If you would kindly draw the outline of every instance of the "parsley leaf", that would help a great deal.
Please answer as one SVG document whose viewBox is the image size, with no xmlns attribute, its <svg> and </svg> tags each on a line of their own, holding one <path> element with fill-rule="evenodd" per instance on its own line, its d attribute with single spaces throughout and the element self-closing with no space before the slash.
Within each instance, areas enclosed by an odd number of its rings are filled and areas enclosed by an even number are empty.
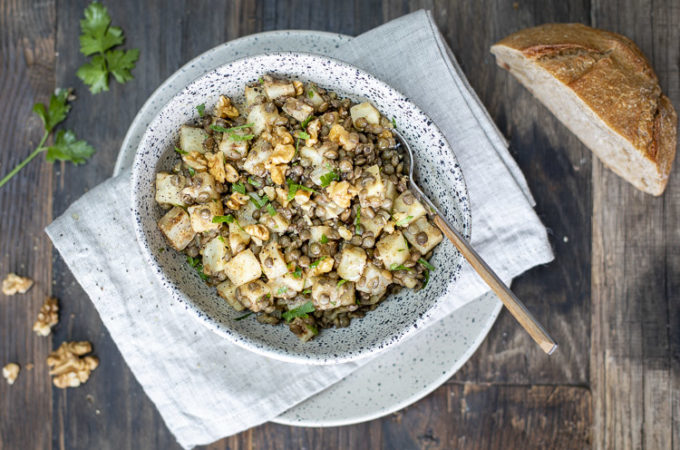
<svg viewBox="0 0 680 450">
<path fill-rule="evenodd" d="M 192 268 L 196 269 L 197 272 L 200 277 L 203 281 L 207 281 L 208 280 L 208 276 L 204 273 L 203 269 L 203 265 L 200 260 L 199 258 L 193 258 L 189 256 L 187 256 L 187 261 Z"/>
<path fill-rule="evenodd" d="M 250 196 L 251 200 L 256 207 L 261 208 L 267 204 L 269 200 L 267 196 L 265 194 L 264 198 L 260 198 L 257 193 L 253 192 L 252 192 L 248 194 Z"/>
<path fill-rule="evenodd" d="M 327 257 L 325 256 L 323 256 L 318 259 L 310 264 L 310 268 L 317 268 L 321 261 L 322 261 Z"/>
<path fill-rule="evenodd" d="M 213 217 L 212 219 L 212 223 L 233 223 L 235 220 L 234 216 L 230 214 L 226 215 L 218 215 Z"/>
<path fill-rule="evenodd" d="M 187 169 L 191 177 L 193 177 L 195 174 L 195 170 L 191 167 L 187 167 Z"/>
<path fill-rule="evenodd" d="M 55 141 L 54 145 L 47 148 L 46 159 L 49 163 L 57 160 L 64 161 L 69 161 L 76 165 L 84 163 L 88 159 L 95 153 L 95 149 L 86 142 L 82 140 L 78 140 L 72 131 L 59 130 L 56 135 Z"/>
<path fill-rule="evenodd" d="M 395 129 L 397 128 L 396 119 L 393 117 L 391 121 L 393 128 Z"/>
<path fill-rule="evenodd" d="M 307 294 L 311 294 L 311 289 L 306 289 L 302 291 L 302 294 L 307 295 Z"/>
<path fill-rule="evenodd" d="M 411 271 L 411 269 L 406 267 L 402 264 L 398 265 L 396 263 L 392 263 L 394 264 L 391 264 L 389 269 L 392 271 L 396 271 L 401 270 Z"/>
<path fill-rule="evenodd" d="M 70 111 L 71 107 L 67 102 L 69 91 L 66 89 L 57 89 L 55 93 L 51 96 L 48 108 L 47 108 L 41 103 L 36 103 L 33 108 L 33 110 L 41 119 L 47 132 L 51 132 L 55 126 L 62 122 Z"/>
<path fill-rule="evenodd" d="M 286 292 L 287 292 L 287 287 L 283 286 L 281 287 L 279 287 L 277 291 L 277 295 L 280 295 Z"/>
<path fill-rule="evenodd" d="M 293 276 L 296 278 L 301 278 L 302 276 L 302 270 L 300 266 L 296 266 L 295 270 L 293 272 Z"/>
<path fill-rule="evenodd" d="M 124 42 L 123 32 L 121 28 L 111 26 L 111 19 L 105 6 L 95 0 L 84 10 L 84 17 L 80 22 L 81 31 L 80 40 L 80 51 L 86 56 L 92 56 L 91 60 L 80 67 L 76 74 L 89 88 L 93 94 L 109 90 L 108 83 L 110 74 L 121 84 L 130 81 L 133 77 L 130 71 L 134 68 L 139 56 L 139 49 L 126 50 L 112 49 Z"/>
<path fill-rule="evenodd" d="M 244 134 L 237 134 L 236 131 L 246 128 L 250 128 L 254 126 L 254 124 L 251 123 L 229 128 L 225 128 L 214 124 L 209 127 L 215 131 L 228 134 L 229 138 L 232 140 L 237 141 L 252 140 L 255 136 L 251 134 L 242 135 Z"/>
<path fill-rule="evenodd" d="M 295 318 L 300 317 L 304 318 L 308 317 L 308 313 L 311 313 L 315 311 L 315 309 L 311 301 L 309 301 L 291 310 L 283 312 L 282 317 L 288 322 L 292 321 Z"/>
<path fill-rule="evenodd" d="M 258 188 L 262 186 L 262 183 L 253 179 L 252 177 L 248 177 L 247 182 L 248 180 L 248 183 Z"/>
<path fill-rule="evenodd" d="M 309 115 L 301 124 L 301 128 L 304 129 L 306 129 L 307 126 L 310 121 L 312 120 L 313 116 L 314 115 Z"/>
<path fill-rule="evenodd" d="M 413 218 L 413 216 L 409 215 L 399 220 L 394 224 L 397 226 L 403 226 L 409 223 Z"/>
<path fill-rule="evenodd" d="M 244 184 L 240 182 L 232 184 L 232 190 L 233 192 L 237 192 L 242 194 L 246 194 L 246 190 Z"/>
<path fill-rule="evenodd" d="M 339 287 L 346 283 L 348 281 L 345 279 L 340 279 L 337 284 L 337 287 Z"/>
<path fill-rule="evenodd" d="M 298 137 L 305 140 L 310 139 L 310 135 L 306 132 L 302 131 L 298 133 Z"/>
<path fill-rule="evenodd" d="M 322 244 L 324 244 L 328 243 L 328 239 L 326 235 L 324 234 L 322 234 L 322 235 L 319 242 Z"/>
<path fill-rule="evenodd" d="M 182 150 L 176 146 L 174 148 L 176 152 L 182 155 L 186 155 L 189 153 L 187 152 L 183 150 Z"/>
<path fill-rule="evenodd" d="M 320 177 L 321 185 L 323 188 L 328 187 L 331 183 L 333 181 L 337 181 L 339 178 L 339 176 L 335 170 L 331 170 L 331 171 L 325 174 Z"/>
<path fill-rule="evenodd" d="M 313 90 L 309 90 L 308 93 L 308 98 L 313 98 L 314 96 L 314 92 Z"/>
<path fill-rule="evenodd" d="M 430 276 L 430 272 L 431 271 L 427 270 L 425 272 L 425 279 L 422 288 L 425 288 L 429 282 Z"/>
<path fill-rule="evenodd" d="M 196 109 L 200 117 L 203 117 L 204 115 L 205 108 L 205 104 L 201 104 L 196 106 Z"/>
<path fill-rule="evenodd" d="M 235 321 L 239 321 L 244 319 L 252 315 L 253 313 L 254 312 L 249 312 L 241 316 L 234 319 Z"/>
<path fill-rule="evenodd" d="M 272 216 L 275 216 L 277 213 L 276 209 L 270 204 L 268 204 L 266 205 L 268 213 Z"/>
<path fill-rule="evenodd" d="M 419 258 L 417 262 L 424 266 L 427 269 L 432 271 L 435 270 L 435 267 L 426 260 L 422 258 Z"/>
</svg>

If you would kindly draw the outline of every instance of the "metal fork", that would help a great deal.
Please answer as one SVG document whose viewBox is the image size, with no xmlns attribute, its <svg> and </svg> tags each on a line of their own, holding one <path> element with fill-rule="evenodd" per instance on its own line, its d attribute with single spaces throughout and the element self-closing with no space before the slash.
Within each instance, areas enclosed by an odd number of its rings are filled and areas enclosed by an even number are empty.
<svg viewBox="0 0 680 450">
<path fill-rule="evenodd" d="M 413 152 L 411 148 L 403 137 L 398 131 L 393 129 L 392 133 L 402 147 L 406 150 L 405 155 L 409 170 L 409 188 L 419 201 L 425 205 L 426 209 L 434 216 L 433 221 L 454 245 L 488 285 L 498 296 L 505 306 L 520 324 L 547 354 L 552 354 L 558 346 L 555 342 L 519 299 L 511 291 L 465 239 L 448 221 L 434 204 L 415 183 L 414 160 Z"/>
</svg>

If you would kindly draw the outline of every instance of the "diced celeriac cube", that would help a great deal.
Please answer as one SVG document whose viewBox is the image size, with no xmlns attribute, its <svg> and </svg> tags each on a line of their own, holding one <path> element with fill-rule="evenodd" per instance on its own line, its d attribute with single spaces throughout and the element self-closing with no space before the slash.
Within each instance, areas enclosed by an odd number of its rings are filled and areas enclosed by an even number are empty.
<svg viewBox="0 0 680 450">
<path fill-rule="evenodd" d="M 225 273 L 235 286 L 239 286 L 256 279 L 262 275 L 261 267 L 256 257 L 250 249 L 246 249 L 233 257 L 225 266 Z"/>
<path fill-rule="evenodd" d="M 246 87 L 244 92 L 246 104 L 246 106 L 251 106 L 258 102 L 258 98 L 261 94 L 263 96 L 261 100 L 265 98 L 264 89 L 260 86 L 255 86 L 251 87 Z"/>
<path fill-rule="evenodd" d="M 242 311 L 246 308 L 236 299 L 236 291 L 237 287 L 229 280 L 225 280 L 225 281 L 217 285 L 216 288 L 218 293 L 231 307 L 237 311 Z"/>
<path fill-rule="evenodd" d="M 253 131 L 256 137 L 258 136 L 264 131 L 272 126 L 280 116 L 276 109 L 271 112 L 267 112 L 265 104 L 259 104 L 253 106 L 249 112 L 247 122 L 253 124 Z"/>
<path fill-rule="evenodd" d="M 248 201 L 248 202 L 236 211 L 235 215 L 237 220 L 240 225 L 244 228 L 248 225 L 257 224 L 258 220 L 253 218 L 253 213 L 258 209 L 252 201 Z"/>
<path fill-rule="evenodd" d="M 370 175 L 374 180 L 366 184 L 363 179 L 359 182 L 357 186 L 360 190 L 359 196 L 361 207 L 373 207 L 380 206 L 385 198 L 385 186 L 382 179 L 378 165 L 374 165 L 364 170 L 364 176 Z"/>
<path fill-rule="evenodd" d="M 315 278 L 312 287 L 311 297 L 316 310 L 328 310 L 343 306 L 355 305 L 355 287 L 353 282 L 348 282 L 338 286 L 338 280 L 324 276 Z"/>
<path fill-rule="evenodd" d="M 202 202 L 208 200 L 215 200 L 219 198 L 219 194 L 216 189 L 215 179 L 207 172 L 197 172 L 191 179 L 191 184 L 186 187 L 182 190 L 182 195 L 186 195 L 195 200 L 201 199 Z"/>
<path fill-rule="evenodd" d="M 362 248 L 351 245 L 344 245 L 341 255 L 341 259 L 337 268 L 338 275 L 342 278 L 349 281 L 358 281 L 362 274 L 366 265 L 367 256 L 365 251 Z"/>
<path fill-rule="evenodd" d="M 295 88 L 292 82 L 280 80 L 265 80 L 263 85 L 265 93 L 269 100 L 273 100 L 280 97 L 288 97 L 295 96 L 296 93 Z"/>
<path fill-rule="evenodd" d="M 383 179 L 383 183 L 385 186 L 385 198 L 388 198 L 393 201 L 396 199 L 399 194 L 396 188 L 396 184 L 391 181 L 392 180 L 387 179 Z"/>
<path fill-rule="evenodd" d="M 229 227 L 229 244 L 232 254 L 237 254 L 244 250 L 250 241 L 251 238 L 249 234 L 244 231 L 236 222 L 228 223 Z"/>
<path fill-rule="evenodd" d="M 273 216 L 267 213 L 260 216 L 260 222 L 269 228 L 273 232 L 279 233 L 283 233 L 287 231 L 290 225 L 290 223 L 283 215 L 278 213 Z"/>
<path fill-rule="evenodd" d="M 259 254 L 259 258 L 262 269 L 268 279 L 274 279 L 284 275 L 288 272 L 287 265 L 285 261 L 284 256 L 279 247 L 278 243 L 272 240 L 263 247 Z"/>
<path fill-rule="evenodd" d="M 259 312 L 271 304 L 271 294 L 267 285 L 262 280 L 256 279 L 240 286 L 237 289 L 237 299 L 246 307 L 255 312 Z"/>
<path fill-rule="evenodd" d="M 376 248 L 379 253 L 378 258 L 382 261 L 385 268 L 392 270 L 392 268 L 402 264 L 409 258 L 409 253 L 406 241 L 401 231 L 396 231 L 393 233 L 382 237 L 376 244 Z"/>
<path fill-rule="evenodd" d="M 332 228 L 328 226 L 313 226 L 309 228 L 311 236 L 310 241 L 313 242 L 318 242 L 322 240 L 325 235 L 327 240 L 329 235 L 330 236 Z"/>
<path fill-rule="evenodd" d="M 378 236 L 382 230 L 385 225 L 386 221 L 382 216 L 377 214 L 372 218 L 368 217 L 366 214 L 362 214 L 360 218 L 360 223 L 364 229 L 364 232 L 372 232 L 374 236 Z"/>
<path fill-rule="evenodd" d="M 426 217 L 420 217 L 409 226 L 403 230 L 404 235 L 411 245 L 423 255 L 427 254 L 430 251 L 443 240 L 443 236 L 440 230 L 429 222 Z M 418 244 L 417 235 L 422 232 L 426 234 L 428 240 L 423 244 Z"/>
<path fill-rule="evenodd" d="M 209 241 L 202 250 L 202 254 L 203 272 L 207 275 L 214 276 L 223 271 L 227 260 L 227 251 L 226 240 L 222 236 L 218 236 Z"/>
<path fill-rule="evenodd" d="M 385 292 L 388 286 L 392 281 L 392 273 L 386 269 L 381 269 L 370 263 L 368 263 L 360 279 L 356 284 L 356 289 L 369 294 L 380 296 Z"/>
<path fill-rule="evenodd" d="M 158 204 L 164 207 L 177 206 L 186 206 L 182 199 L 182 193 L 180 188 L 172 181 L 181 175 L 172 174 L 165 172 L 160 172 L 156 174 L 156 192 L 155 199 Z"/>
<path fill-rule="evenodd" d="M 289 298 L 294 297 L 296 293 L 301 292 L 304 288 L 304 279 L 302 275 L 297 279 L 294 274 L 290 272 L 282 276 L 274 279 L 270 279 L 267 284 L 274 297 L 283 298 Z"/>
<path fill-rule="evenodd" d="M 342 208 L 345 209 L 349 208 L 353 197 L 357 195 L 358 191 L 353 185 L 346 181 L 332 181 L 327 188 L 327 194 L 333 202 Z"/>
<path fill-rule="evenodd" d="M 350 108 L 350 115 L 354 124 L 355 124 L 359 118 L 363 118 L 370 124 L 379 125 L 380 121 L 380 113 L 372 104 L 368 102 L 364 102 L 356 105 Z"/>
<path fill-rule="evenodd" d="M 394 220 L 398 227 L 405 227 L 414 221 L 426 215 L 426 211 L 422 204 L 417 200 L 410 190 L 407 190 L 400 194 L 394 202 L 392 214 Z"/>
<path fill-rule="evenodd" d="M 207 132 L 202 128 L 193 127 L 186 125 L 182 125 L 180 129 L 179 144 L 180 149 L 186 152 L 190 152 L 195 151 L 203 154 L 206 151 L 202 144 L 208 136 Z"/>
<path fill-rule="evenodd" d="M 245 140 L 237 140 L 231 137 L 228 133 L 224 133 L 221 140 L 219 144 L 219 149 L 224 155 L 227 159 L 232 160 L 239 160 L 243 158 L 247 155 L 249 146 L 249 141 L 244 139 Z"/>
<path fill-rule="evenodd" d="M 284 112 L 296 119 L 298 122 L 302 122 L 310 116 L 314 112 L 314 108 L 303 101 L 299 99 L 295 98 L 288 98 L 282 108 Z"/>
<path fill-rule="evenodd" d="M 191 225 L 191 220 L 189 215 L 185 210 L 180 207 L 174 207 L 169 211 L 159 220 L 158 224 L 159 228 L 163 233 L 172 247 L 176 250 L 181 251 L 192 241 L 196 234 Z"/>
<path fill-rule="evenodd" d="M 315 277 L 324 273 L 327 273 L 332 271 L 334 264 L 334 258 L 327 256 L 320 256 L 317 260 L 313 261 L 309 268 L 307 272 L 307 277 Z"/>
<path fill-rule="evenodd" d="M 270 144 L 262 140 L 258 140 L 248 154 L 243 164 L 243 169 L 252 175 L 258 176 L 262 176 L 266 175 L 266 164 L 270 158 L 273 152 L 273 150 Z"/>
<path fill-rule="evenodd" d="M 218 201 L 210 201 L 206 203 L 191 206 L 187 209 L 191 217 L 191 226 L 196 233 L 219 229 L 220 225 L 219 223 L 213 223 L 212 220 L 215 216 L 222 215 L 224 212 L 222 203 Z"/>
<path fill-rule="evenodd" d="M 318 89 L 316 86 L 311 85 L 307 85 L 306 92 L 306 96 L 315 107 L 319 107 L 324 101 L 323 97 L 319 94 Z"/>
<path fill-rule="evenodd" d="M 299 148 L 299 155 L 301 159 L 306 160 L 308 165 L 315 167 L 323 167 L 327 162 L 326 158 L 323 156 L 323 152 L 321 150 L 321 146 L 319 149 L 310 147 L 304 146 Z"/>
</svg>

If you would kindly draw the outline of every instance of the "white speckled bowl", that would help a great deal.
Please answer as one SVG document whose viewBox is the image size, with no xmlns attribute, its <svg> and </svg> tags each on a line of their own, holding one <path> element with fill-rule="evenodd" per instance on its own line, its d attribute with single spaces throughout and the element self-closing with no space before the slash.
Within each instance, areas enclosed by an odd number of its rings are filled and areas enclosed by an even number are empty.
<svg viewBox="0 0 680 450">
<path fill-rule="evenodd" d="M 417 292 L 406 290 L 388 298 L 364 318 L 355 320 L 347 328 L 322 330 L 316 338 L 306 343 L 300 342 L 286 327 L 261 324 L 252 317 L 241 321 L 233 320 L 243 314 L 233 310 L 187 265 L 185 256 L 175 251 L 161 251 L 168 246 L 156 223 L 164 212 L 154 202 L 156 172 L 170 169 L 177 157 L 174 148 L 180 126 L 197 118 L 196 105 L 203 103 L 211 110 L 221 93 L 241 100 L 245 84 L 256 80 L 263 74 L 310 81 L 357 101 L 370 100 L 386 117 L 394 117 L 399 129 L 415 150 L 418 179 L 423 189 L 437 203 L 454 225 L 469 239 L 470 229 L 470 208 L 463 174 L 445 138 L 429 118 L 404 96 L 376 78 L 348 64 L 330 58 L 304 53 L 275 53 L 249 57 L 231 62 L 195 80 L 167 103 L 152 122 L 143 136 L 134 160 L 132 176 L 132 206 L 137 237 L 144 255 L 172 297 L 181 303 L 209 328 L 235 343 L 258 353 L 286 361 L 311 364 L 329 364 L 349 361 L 371 355 L 396 344 L 416 332 L 449 286 L 457 281 L 463 257 L 445 240 L 435 251 L 432 262 L 438 269 L 431 278 L 427 288 Z"/>
</svg>

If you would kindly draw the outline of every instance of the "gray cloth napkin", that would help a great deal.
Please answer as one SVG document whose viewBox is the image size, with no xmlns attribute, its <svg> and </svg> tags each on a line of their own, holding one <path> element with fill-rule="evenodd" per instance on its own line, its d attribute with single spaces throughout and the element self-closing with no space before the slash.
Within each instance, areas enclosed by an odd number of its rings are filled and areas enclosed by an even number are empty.
<svg viewBox="0 0 680 450">
<path fill-rule="evenodd" d="M 340 380 L 364 364 L 371 364 L 371 358 L 332 366 L 307 366 L 275 361 L 246 351 L 209 331 L 172 300 L 150 270 L 136 244 L 130 212 L 129 172 L 103 183 L 83 196 L 47 228 L 47 232 L 78 281 L 89 295 L 125 360 L 179 442 L 185 448 L 208 443 L 267 421 Z M 421 11 L 395 20 L 357 37 L 330 55 L 354 64 L 376 75 L 407 95 L 435 121 L 449 140 L 465 174 L 472 206 L 472 243 L 506 282 L 533 266 L 550 261 L 553 256 L 543 227 L 532 209 L 533 202 L 524 178 L 509 154 L 505 142 L 467 82 L 428 13 Z M 469 266 L 464 266 L 460 280 L 439 307 L 438 316 L 442 317 L 487 292 L 487 287 Z"/>
</svg>

